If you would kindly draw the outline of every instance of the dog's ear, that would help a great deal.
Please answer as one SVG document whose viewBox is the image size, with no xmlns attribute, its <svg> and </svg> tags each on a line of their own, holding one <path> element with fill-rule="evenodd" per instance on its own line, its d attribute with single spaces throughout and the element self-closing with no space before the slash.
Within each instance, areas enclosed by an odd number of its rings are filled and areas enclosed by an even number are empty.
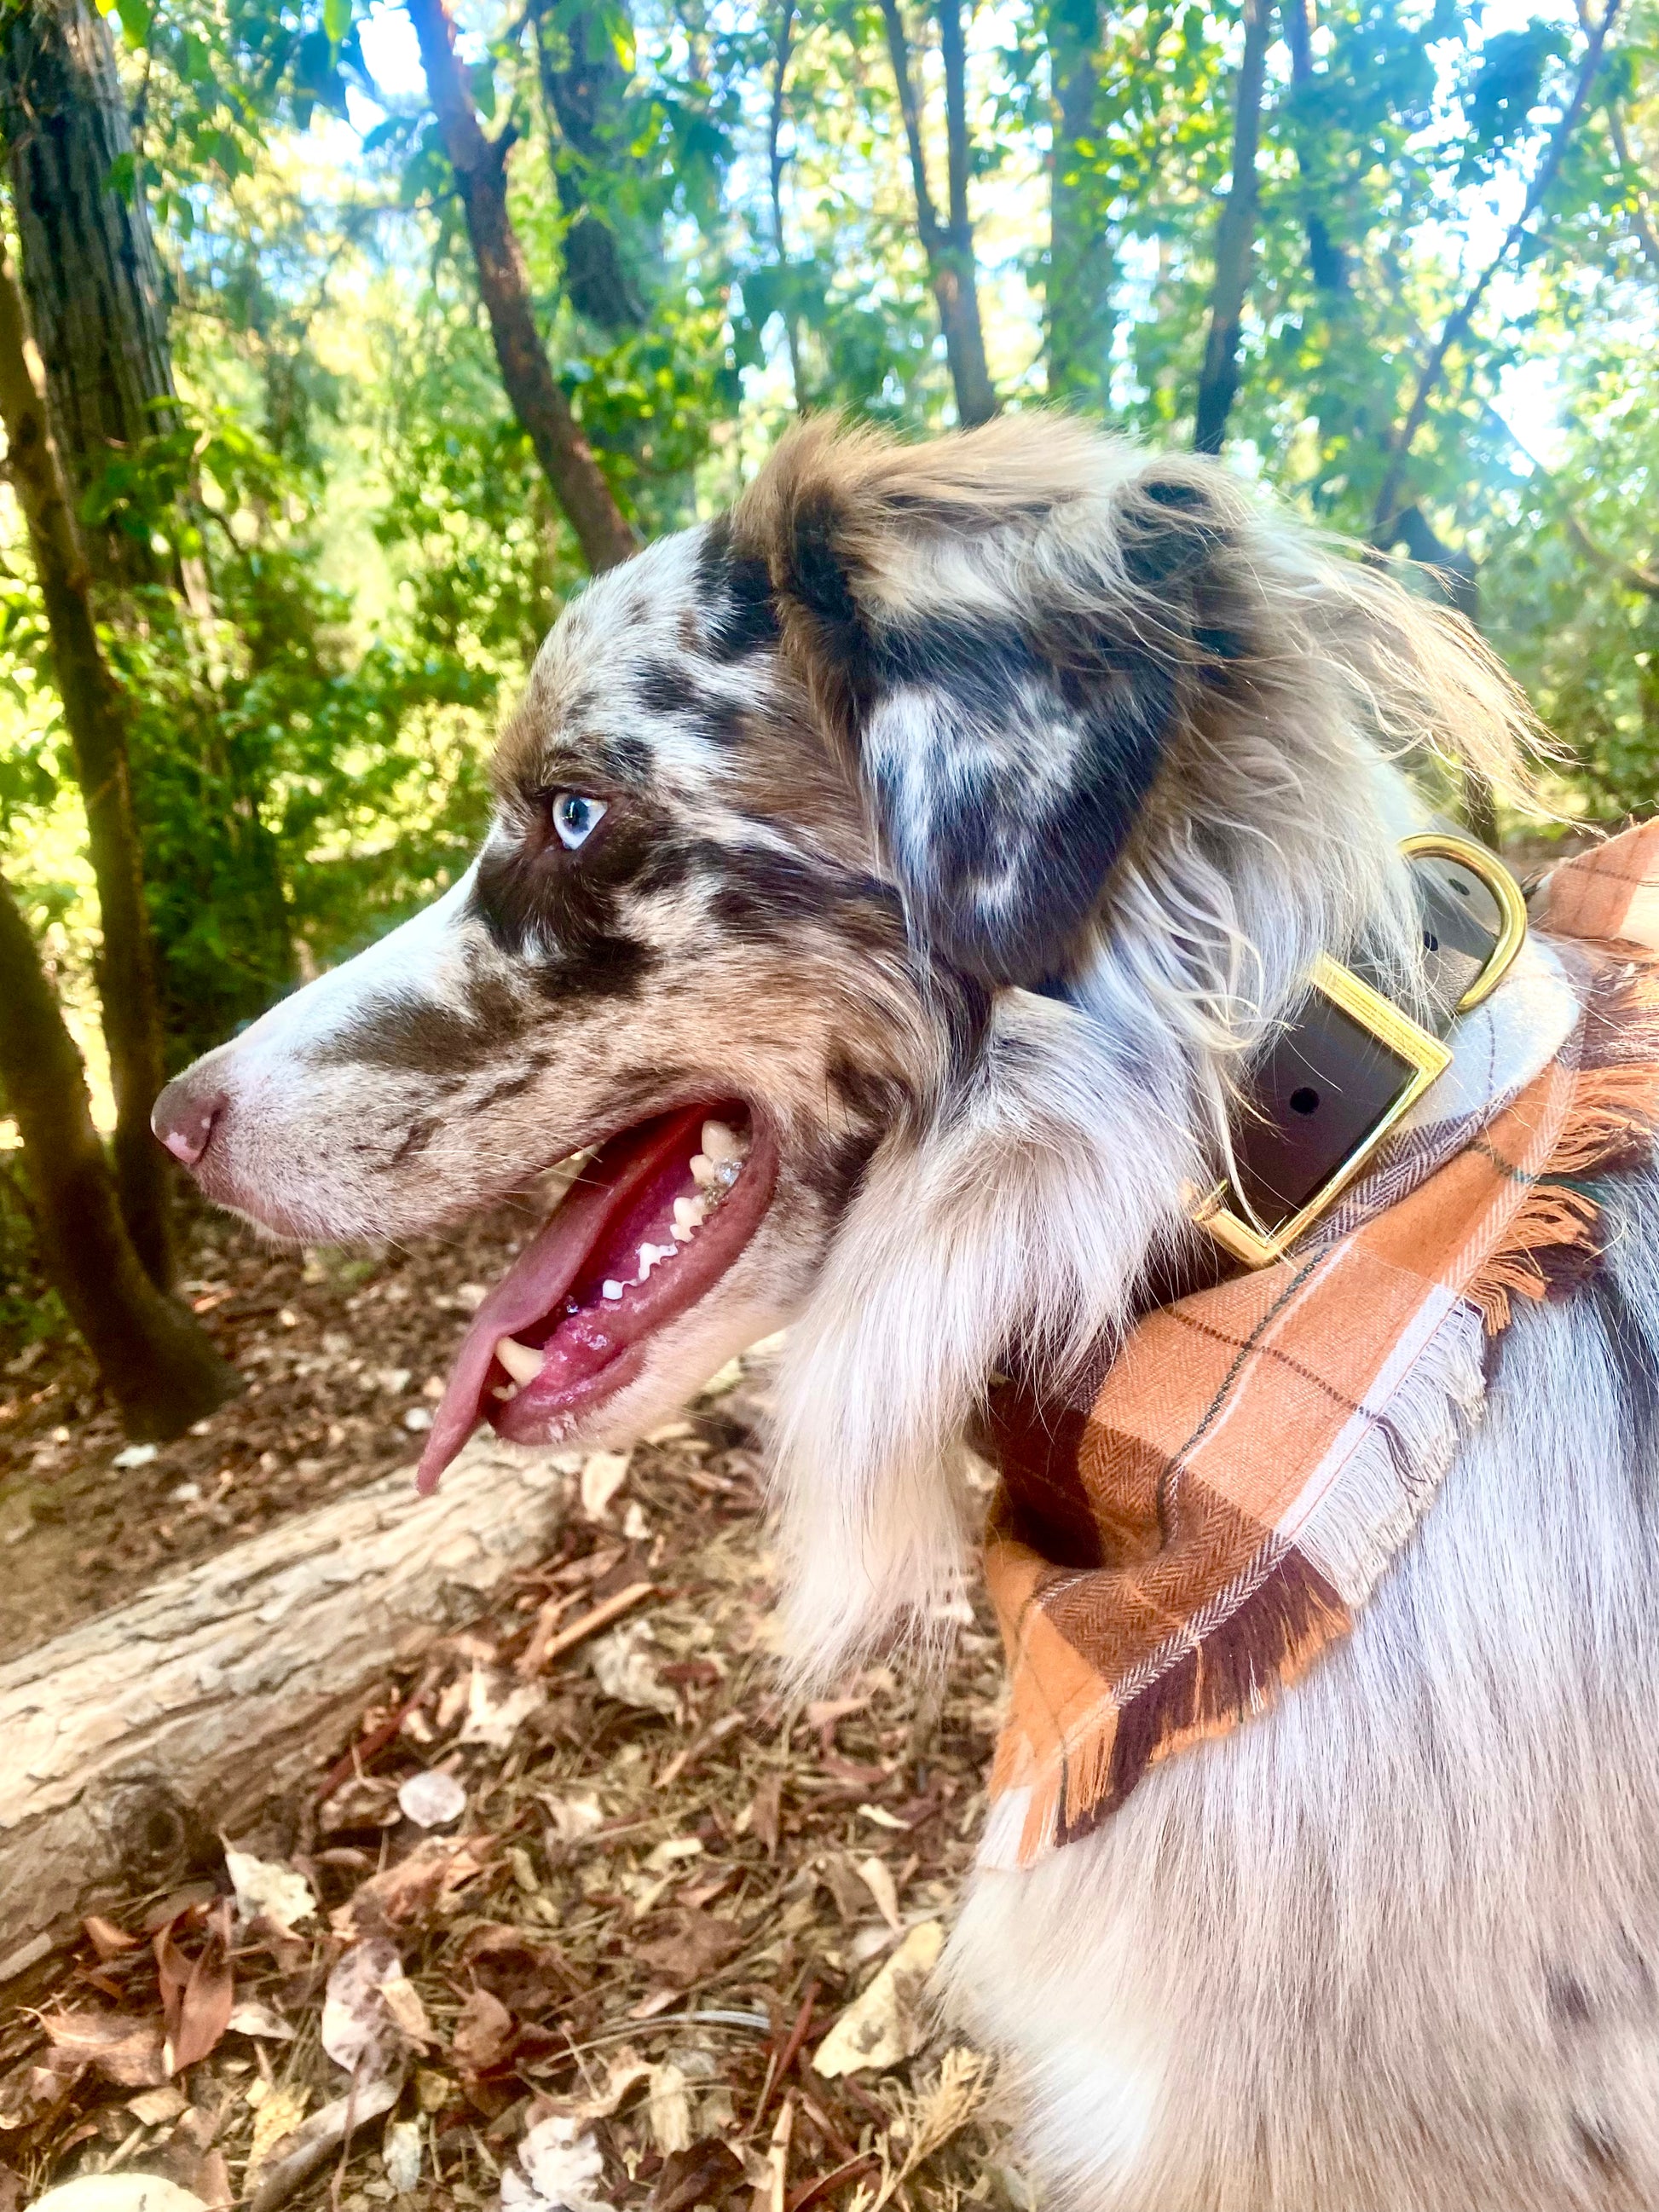
<svg viewBox="0 0 1659 2212">
<path fill-rule="evenodd" d="M 738 509 L 738 532 L 767 560 L 783 630 L 829 723 L 854 763 L 916 936 L 927 950 L 991 984 L 1032 984 L 1054 974 L 1094 907 L 1146 798 L 1226 621 L 1213 586 L 1235 501 L 1192 463 L 1152 464 L 1061 421 L 1038 416 L 915 448 L 813 427 L 785 445 Z"/>
</svg>

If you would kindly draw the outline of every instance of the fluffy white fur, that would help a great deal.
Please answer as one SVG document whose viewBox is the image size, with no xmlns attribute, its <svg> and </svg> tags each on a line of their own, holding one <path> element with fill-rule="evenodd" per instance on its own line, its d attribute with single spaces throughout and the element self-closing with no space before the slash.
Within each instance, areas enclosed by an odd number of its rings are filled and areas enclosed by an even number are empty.
<svg viewBox="0 0 1659 2212">
<path fill-rule="evenodd" d="M 1659 1186 L 1648 1177 L 1617 1206 L 1614 1295 L 1517 1313 L 1486 1410 L 1414 1538 L 1361 1614 L 1357 1631 L 1267 1717 L 1155 1770 L 1100 1832 L 1025 1874 L 981 1873 L 972 1887 L 946 1958 L 951 2002 L 1018 2066 L 1030 2150 L 1058 2204 L 1109 2212 L 1601 2212 L 1659 2204 L 1659 1789 L 1653 1407 L 1632 1397 L 1659 1361 L 1659 1304 L 1652 1262 Z"/>
</svg>

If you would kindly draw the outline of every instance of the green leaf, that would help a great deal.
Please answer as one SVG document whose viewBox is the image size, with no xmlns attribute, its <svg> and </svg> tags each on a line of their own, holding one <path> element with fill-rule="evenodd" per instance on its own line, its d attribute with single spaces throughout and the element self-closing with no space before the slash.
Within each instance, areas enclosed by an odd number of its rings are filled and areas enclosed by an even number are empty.
<svg viewBox="0 0 1659 2212">
<path fill-rule="evenodd" d="M 147 0 L 114 0 L 124 37 L 130 46 L 137 47 L 146 45 L 153 21 L 153 10 Z"/>
<path fill-rule="evenodd" d="M 129 208 L 133 205 L 137 183 L 137 159 L 133 152 L 130 150 L 118 155 L 112 162 L 106 178 L 106 186 Z"/>
<path fill-rule="evenodd" d="M 353 0 L 323 0 L 323 27 L 331 43 L 337 46 L 344 40 L 350 29 L 353 18 Z"/>
<path fill-rule="evenodd" d="M 486 119 L 494 119 L 496 109 L 496 94 L 493 69 L 487 59 L 474 65 L 469 73 L 474 105 Z"/>
</svg>

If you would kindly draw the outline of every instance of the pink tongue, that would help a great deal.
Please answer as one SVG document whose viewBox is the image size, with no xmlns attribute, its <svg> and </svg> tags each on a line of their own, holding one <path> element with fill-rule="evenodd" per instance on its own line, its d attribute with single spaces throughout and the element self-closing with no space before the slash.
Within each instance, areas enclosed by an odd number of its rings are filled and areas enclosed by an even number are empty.
<svg viewBox="0 0 1659 2212">
<path fill-rule="evenodd" d="M 643 1125 L 614 1141 L 584 1170 L 544 1226 L 481 1305 L 459 1353 L 419 1463 L 416 1487 L 422 1495 L 431 1493 L 482 1418 L 483 1392 L 499 1338 L 530 1329 L 554 1311 L 568 1292 L 612 1214 L 678 1146 L 689 1158 L 705 1109 L 699 1106 Z"/>
</svg>

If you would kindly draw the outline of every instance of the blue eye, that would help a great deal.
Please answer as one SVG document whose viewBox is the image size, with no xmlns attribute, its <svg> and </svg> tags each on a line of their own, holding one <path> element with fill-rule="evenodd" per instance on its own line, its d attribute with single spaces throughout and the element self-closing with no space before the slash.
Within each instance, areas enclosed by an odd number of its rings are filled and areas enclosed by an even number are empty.
<svg viewBox="0 0 1659 2212">
<path fill-rule="evenodd" d="M 607 811 L 605 802 L 574 792 L 563 791 L 555 794 L 551 810 L 553 823 L 562 845 L 573 851 L 582 846 Z"/>
</svg>

